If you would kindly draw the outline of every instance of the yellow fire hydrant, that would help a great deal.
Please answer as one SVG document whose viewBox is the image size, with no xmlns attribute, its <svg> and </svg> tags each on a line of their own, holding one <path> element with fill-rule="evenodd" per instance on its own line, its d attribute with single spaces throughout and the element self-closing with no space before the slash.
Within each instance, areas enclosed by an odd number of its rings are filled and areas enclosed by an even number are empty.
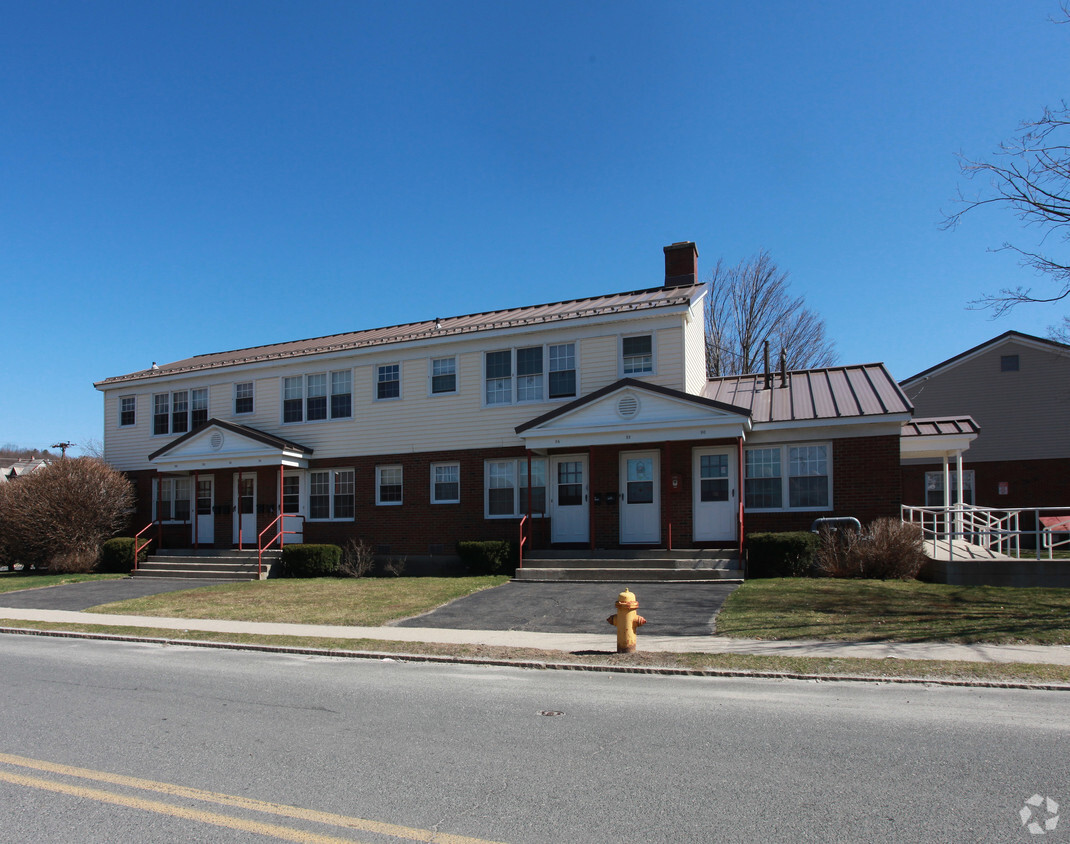
<svg viewBox="0 0 1070 844">
<path fill-rule="evenodd" d="M 646 619 L 637 614 L 638 604 L 636 597 L 628 588 L 621 592 L 615 605 L 618 612 L 607 618 L 607 622 L 617 627 L 617 653 L 631 653 L 636 651 L 636 629 L 646 623 Z"/>
</svg>

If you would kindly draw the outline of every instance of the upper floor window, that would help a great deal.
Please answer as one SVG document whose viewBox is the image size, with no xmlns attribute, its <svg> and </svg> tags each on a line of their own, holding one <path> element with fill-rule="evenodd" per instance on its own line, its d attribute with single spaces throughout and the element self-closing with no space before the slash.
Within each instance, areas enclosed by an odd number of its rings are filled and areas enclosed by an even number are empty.
<svg viewBox="0 0 1070 844">
<path fill-rule="evenodd" d="M 621 352 L 622 356 L 622 371 L 625 375 L 653 373 L 653 353 L 652 336 L 648 334 L 622 338 Z"/>
<path fill-rule="evenodd" d="M 289 376 L 283 378 L 283 422 L 320 421 L 328 419 L 348 418 L 352 417 L 352 391 L 350 370 L 325 373 L 315 373 L 303 376 Z"/>
<path fill-rule="evenodd" d="M 195 388 L 191 390 L 181 390 L 170 393 L 153 395 L 153 435 L 160 435 L 185 433 L 208 421 L 208 388 Z"/>
<path fill-rule="evenodd" d="M 1006 372 L 1015 371 L 1019 371 L 1020 367 L 1020 362 L 1019 355 L 1015 354 L 1016 355 L 1005 355 L 1001 356 L 1001 371 Z"/>
<path fill-rule="evenodd" d="M 377 366 L 376 391 L 376 399 L 380 400 L 384 399 L 399 398 L 401 393 L 400 388 L 400 364 L 389 364 Z"/>
<path fill-rule="evenodd" d="M 433 359 L 431 363 L 431 394 L 455 393 L 457 389 L 456 357 Z"/>
<path fill-rule="evenodd" d="M 119 425 L 124 427 L 135 425 L 136 419 L 136 396 L 125 396 L 120 398 L 119 403 Z"/>
<path fill-rule="evenodd" d="M 489 352 L 485 355 L 485 403 L 489 405 L 544 401 L 548 399 L 574 397 L 577 389 L 575 343 L 547 346 L 535 346 Z"/>
<path fill-rule="evenodd" d="M 241 414 L 251 414 L 254 410 L 254 389 L 253 382 L 243 382 L 234 384 L 234 412 L 236 415 Z"/>
</svg>

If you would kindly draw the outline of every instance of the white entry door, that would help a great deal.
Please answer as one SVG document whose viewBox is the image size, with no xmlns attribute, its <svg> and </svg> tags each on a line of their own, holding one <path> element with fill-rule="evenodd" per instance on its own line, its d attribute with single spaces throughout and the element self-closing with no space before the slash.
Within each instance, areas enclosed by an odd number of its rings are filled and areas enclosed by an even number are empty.
<svg viewBox="0 0 1070 844">
<path fill-rule="evenodd" d="M 695 541 L 731 541 L 737 539 L 739 494 L 735 450 L 731 448 L 702 448 L 694 450 L 693 467 L 693 520 Z"/>
<path fill-rule="evenodd" d="M 198 476 L 196 481 L 195 522 L 194 534 L 192 539 L 197 545 L 205 544 L 210 545 L 214 543 L 214 476 Z"/>
<path fill-rule="evenodd" d="M 290 474 L 283 472 L 283 528 L 285 532 L 283 536 L 283 544 L 295 544 L 303 542 L 303 528 L 305 519 L 297 517 L 305 515 L 305 498 L 302 494 L 302 487 L 304 483 L 303 474 Z"/>
<path fill-rule="evenodd" d="M 242 547 L 257 547 L 258 540 L 256 527 L 257 523 L 256 512 L 257 497 L 256 492 L 256 472 L 235 474 L 234 487 L 234 523 L 233 544 L 241 543 Z"/>
<path fill-rule="evenodd" d="M 644 452 L 625 452 L 620 455 L 620 472 L 621 486 L 619 511 L 620 517 L 620 540 L 622 544 L 635 543 L 649 544 L 661 542 L 661 521 L 659 467 L 659 451 Z"/>
<path fill-rule="evenodd" d="M 589 526 L 587 460 L 585 455 L 553 456 L 550 461 L 550 495 L 551 541 L 555 543 L 580 543 L 589 541 Z"/>
</svg>

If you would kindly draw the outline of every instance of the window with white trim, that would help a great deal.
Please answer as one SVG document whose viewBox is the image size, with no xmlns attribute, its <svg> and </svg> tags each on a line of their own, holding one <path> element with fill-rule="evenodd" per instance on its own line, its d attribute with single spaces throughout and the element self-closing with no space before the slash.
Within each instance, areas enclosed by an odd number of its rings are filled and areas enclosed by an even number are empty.
<svg viewBox="0 0 1070 844">
<path fill-rule="evenodd" d="M 830 510 L 832 499 L 831 468 L 831 445 L 827 443 L 804 443 L 748 448 L 744 451 L 744 506 L 748 510 Z"/>
<path fill-rule="evenodd" d="M 456 357 L 451 357 L 432 359 L 430 376 L 431 382 L 430 387 L 432 395 L 457 393 Z"/>
<path fill-rule="evenodd" d="M 621 341 L 621 350 L 622 372 L 625 375 L 648 374 L 653 372 L 653 351 L 652 334 L 623 337 Z"/>
<path fill-rule="evenodd" d="M 460 503 L 460 464 L 456 462 L 449 463 L 431 463 L 431 502 L 440 504 L 445 503 Z"/>
<path fill-rule="evenodd" d="M 485 518 L 515 518 L 528 514 L 528 458 L 514 459 L 485 461 L 484 467 L 485 499 Z M 541 458 L 531 460 L 531 511 L 533 516 L 541 516 L 546 514 L 546 460 Z"/>
<path fill-rule="evenodd" d="M 401 394 L 400 383 L 400 364 L 377 365 L 376 372 L 376 400 L 382 400 L 400 398 Z"/>
<path fill-rule="evenodd" d="M 925 507 L 944 507 L 944 476 L 943 471 L 925 472 Z M 963 503 L 970 505 L 974 505 L 974 470 L 963 470 Z M 950 500 L 953 505 L 958 503 L 958 483 L 957 472 L 953 469 L 949 472 L 951 492 Z"/>
<path fill-rule="evenodd" d="M 329 419 L 352 418 L 352 394 L 351 371 L 342 371 L 314 373 L 305 375 L 283 377 L 283 422 L 322 421 Z"/>
<path fill-rule="evenodd" d="M 136 422 L 136 396 L 124 396 L 119 398 L 119 427 L 125 427 L 134 426 Z"/>
<path fill-rule="evenodd" d="M 333 469 L 309 471 L 309 520 L 353 520 L 355 513 L 355 473 L 353 469 Z M 284 507 L 288 510 L 292 505 L 286 502 L 284 488 Z"/>
<path fill-rule="evenodd" d="M 194 388 L 189 390 L 180 390 L 169 393 L 157 394 L 153 396 L 153 435 L 160 435 L 185 433 L 208 421 L 208 388 Z"/>
<path fill-rule="evenodd" d="M 399 505 L 403 503 L 403 480 L 402 465 L 376 467 L 376 505 Z"/>
<path fill-rule="evenodd" d="M 487 352 L 484 358 L 485 405 L 539 402 L 553 399 L 575 397 L 577 393 L 576 358 L 575 343 L 533 346 Z"/>
<path fill-rule="evenodd" d="M 190 521 L 191 507 L 191 485 L 189 477 L 167 477 L 152 481 L 156 488 L 154 498 L 154 520 L 166 523 L 186 523 Z"/>
<path fill-rule="evenodd" d="M 254 410 L 254 386 L 253 382 L 241 382 L 234 385 L 234 415 L 251 414 Z"/>
</svg>

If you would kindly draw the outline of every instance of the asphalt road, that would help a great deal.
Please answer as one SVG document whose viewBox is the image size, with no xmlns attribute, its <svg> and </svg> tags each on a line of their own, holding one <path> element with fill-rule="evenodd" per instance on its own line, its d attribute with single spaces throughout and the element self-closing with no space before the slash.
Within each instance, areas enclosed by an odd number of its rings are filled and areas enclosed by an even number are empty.
<svg viewBox="0 0 1070 844">
<path fill-rule="evenodd" d="M 1055 692 L 715 678 L 674 678 L 341 659 L 0 635 L 0 666 L 6 715 L 0 741 L 0 840 L 7 842 L 137 842 L 305 840 L 419 841 L 418 829 L 499 842 L 934 842 L 1066 840 L 1063 825 L 1049 837 L 1030 836 L 1018 816 L 1034 793 L 1070 808 L 1068 695 Z M 276 825 L 262 836 L 253 831 L 256 823 Z M 1043 800 L 1033 817 L 1049 819 Z"/>
</svg>

